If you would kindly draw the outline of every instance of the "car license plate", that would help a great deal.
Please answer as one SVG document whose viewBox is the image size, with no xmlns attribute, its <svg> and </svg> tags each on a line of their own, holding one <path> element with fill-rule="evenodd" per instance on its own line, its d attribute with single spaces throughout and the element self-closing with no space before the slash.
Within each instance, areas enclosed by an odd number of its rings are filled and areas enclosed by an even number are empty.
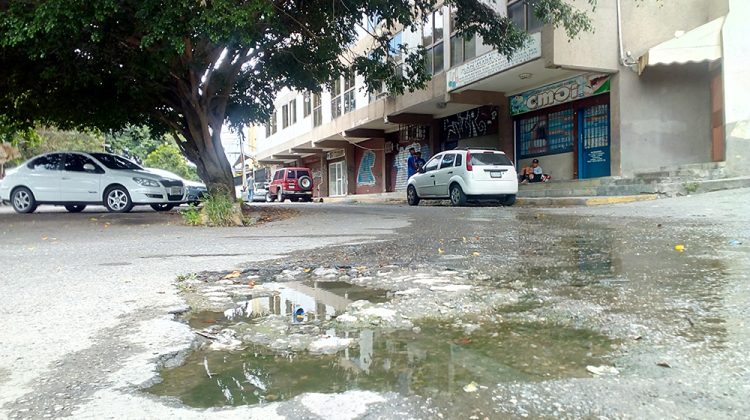
<svg viewBox="0 0 750 420">
<path fill-rule="evenodd" d="M 178 187 L 171 187 L 170 190 L 170 195 L 182 195 L 182 188 Z"/>
<path fill-rule="evenodd" d="M 490 172 L 491 177 L 494 178 L 501 178 L 503 176 L 503 172 Z"/>
</svg>

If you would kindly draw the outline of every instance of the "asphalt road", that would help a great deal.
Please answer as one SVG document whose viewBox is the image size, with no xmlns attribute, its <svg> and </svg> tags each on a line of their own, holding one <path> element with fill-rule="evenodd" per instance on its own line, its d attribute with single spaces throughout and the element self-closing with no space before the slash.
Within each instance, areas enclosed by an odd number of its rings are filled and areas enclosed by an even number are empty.
<svg viewBox="0 0 750 420">
<path fill-rule="evenodd" d="M 178 214 L 145 210 L 119 216 L 92 208 L 78 215 L 47 207 L 31 215 L 16 215 L 7 207 L 0 207 L 0 253 L 4 262 L 0 278 L 0 315 L 5 322 L 0 335 L 0 416 L 32 418 L 72 415 L 77 418 L 206 417 L 216 414 L 187 408 L 140 393 L 137 388 L 153 379 L 155 364 L 165 356 L 187 351 L 194 337 L 186 325 L 174 322 L 171 313 L 184 304 L 174 286 L 176 276 L 203 271 L 225 271 L 266 265 L 271 259 L 280 267 L 309 263 L 395 264 L 407 267 L 436 266 L 520 273 L 525 276 L 555 267 L 556 250 L 568 247 L 564 239 L 577 234 L 576 248 L 586 243 L 602 244 L 620 251 L 621 269 L 640 265 L 645 274 L 658 268 L 675 244 L 685 241 L 689 251 L 700 251 L 690 258 L 719 260 L 729 279 L 711 298 L 726 300 L 729 314 L 722 315 L 731 331 L 724 338 L 730 350 L 723 357 L 735 356 L 733 390 L 724 389 L 714 382 L 701 391 L 699 382 L 710 373 L 696 371 L 695 360 L 675 382 L 690 384 L 681 397 L 663 390 L 672 382 L 649 381 L 642 387 L 662 399 L 685 403 L 678 415 L 700 415 L 698 403 L 685 402 L 697 393 L 704 392 L 709 396 L 726 395 L 708 411 L 721 417 L 733 417 L 749 403 L 733 399 L 740 393 L 750 391 L 748 368 L 740 368 L 748 359 L 739 352 L 748 342 L 746 322 L 750 316 L 737 300 L 746 295 L 750 215 L 742 209 L 750 202 L 750 191 L 745 190 L 595 208 L 542 209 L 491 207 L 476 207 L 303 204 L 261 204 L 299 209 L 294 218 L 247 228 L 196 228 L 183 226 Z M 410 402 L 373 395 L 346 394 L 323 402 L 348 407 L 349 419 L 360 415 L 387 416 L 399 407 L 419 417 L 419 407 L 408 408 Z M 538 390 L 497 388 L 497 396 L 530 393 L 522 412 L 502 405 L 495 408 L 504 416 L 553 415 L 539 407 L 561 401 L 574 407 L 578 402 Z M 582 385 L 569 393 L 595 393 L 605 408 L 596 406 L 578 414 L 614 413 L 639 414 L 635 401 L 620 403 Z M 283 418 L 290 408 L 283 404 L 221 411 L 223 417 Z M 617 311 L 629 312 L 648 305 L 648 300 L 628 299 Z M 533 287 L 551 295 L 558 284 L 541 277 Z M 668 414 L 671 403 L 652 402 L 654 415 Z M 632 296 L 655 293 L 649 285 L 631 289 Z M 679 260 L 664 267 L 664 273 L 680 275 Z M 483 257 L 477 260 L 444 257 L 475 252 Z M 600 387 L 617 395 L 628 382 Z M 602 306 L 612 294 L 587 296 Z M 303 417 L 315 418 L 315 402 L 305 401 L 309 409 Z M 464 247 L 458 238 L 478 238 L 474 247 Z M 610 332 L 627 336 L 638 331 L 618 331 L 614 326 Z M 673 321 L 659 309 L 665 326 Z M 688 302 L 697 297 L 689 293 L 679 296 Z M 740 245 L 727 250 L 727 241 Z M 659 296 L 675 306 L 668 296 Z M 654 373 L 642 370 L 652 380 Z"/>
</svg>

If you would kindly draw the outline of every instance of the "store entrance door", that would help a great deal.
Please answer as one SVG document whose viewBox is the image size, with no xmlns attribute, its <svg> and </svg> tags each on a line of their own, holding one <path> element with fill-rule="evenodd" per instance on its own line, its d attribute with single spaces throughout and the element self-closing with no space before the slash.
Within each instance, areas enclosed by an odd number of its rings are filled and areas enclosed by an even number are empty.
<svg viewBox="0 0 750 420">
<path fill-rule="evenodd" d="M 610 159 L 610 127 L 609 104 L 601 104 L 585 108 L 578 113 L 578 168 L 579 178 L 591 178 L 608 176 L 611 174 Z"/>
<path fill-rule="evenodd" d="M 346 195 L 346 185 L 345 164 L 344 160 L 339 162 L 331 163 L 329 165 L 329 192 L 330 196 L 341 196 Z"/>
</svg>

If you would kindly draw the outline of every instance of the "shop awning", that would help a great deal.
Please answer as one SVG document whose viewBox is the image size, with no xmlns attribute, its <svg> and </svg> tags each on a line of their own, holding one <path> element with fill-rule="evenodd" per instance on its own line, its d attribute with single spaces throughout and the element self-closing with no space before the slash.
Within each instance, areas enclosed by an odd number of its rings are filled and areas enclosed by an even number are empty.
<svg viewBox="0 0 750 420">
<path fill-rule="evenodd" d="M 659 65 L 682 64 L 693 62 L 713 61 L 722 58 L 721 33 L 725 17 L 721 17 L 651 48 L 648 52 L 639 58 L 639 75 L 648 66 Z"/>
</svg>

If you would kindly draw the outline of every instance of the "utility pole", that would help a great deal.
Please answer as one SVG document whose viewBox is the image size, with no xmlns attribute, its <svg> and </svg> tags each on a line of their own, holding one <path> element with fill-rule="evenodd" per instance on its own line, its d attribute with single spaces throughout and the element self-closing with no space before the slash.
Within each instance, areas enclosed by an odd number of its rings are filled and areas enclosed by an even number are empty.
<svg viewBox="0 0 750 420">
<path fill-rule="evenodd" d="M 244 147 L 244 128 L 240 128 L 239 133 L 239 139 L 241 159 L 242 171 L 242 188 L 243 194 L 247 191 L 247 187 L 246 170 L 245 158 Z"/>
</svg>

